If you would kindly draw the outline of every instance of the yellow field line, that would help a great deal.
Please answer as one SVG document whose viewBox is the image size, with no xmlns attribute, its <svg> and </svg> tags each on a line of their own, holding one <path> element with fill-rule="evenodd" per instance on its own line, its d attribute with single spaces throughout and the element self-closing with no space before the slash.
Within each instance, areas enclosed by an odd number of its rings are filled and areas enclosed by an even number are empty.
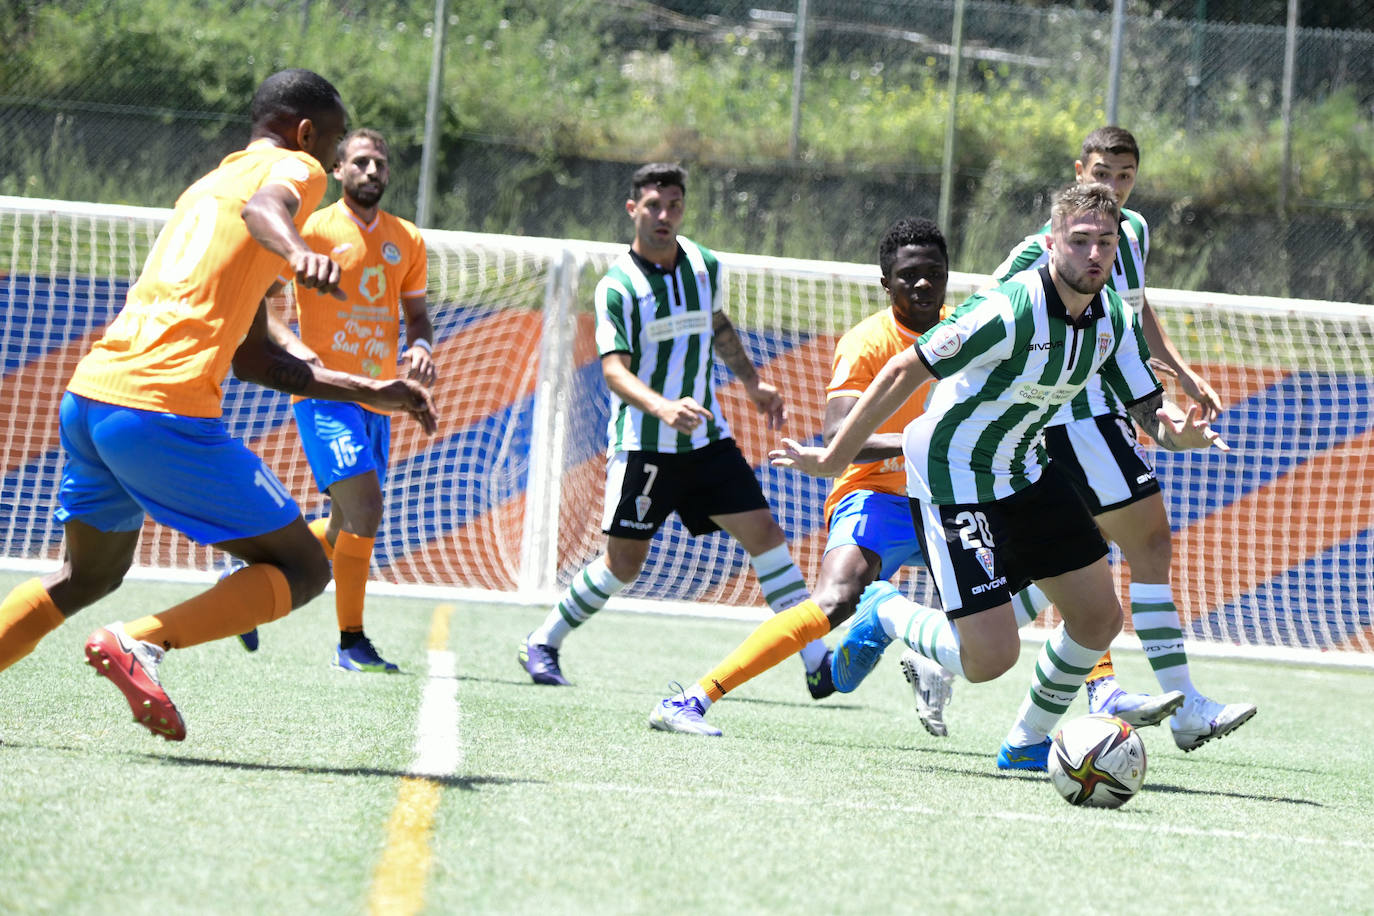
<svg viewBox="0 0 1374 916">
<path fill-rule="evenodd" d="M 369 913 L 377 916 L 416 913 L 422 908 L 428 870 L 432 855 L 430 845 L 433 820 L 442 796 L 442 784 L 434 778 L 422 776 L 407 776 L 402 778 L 398 791 L 398 797 L 386 827 L 386 844 L 374 874 L 367 907 Z M 434 612 L 427 647 L 431 653 L 447 651 L 450 618 L 454 610 L 452 605 L 439 605 Z"/>
</svg>

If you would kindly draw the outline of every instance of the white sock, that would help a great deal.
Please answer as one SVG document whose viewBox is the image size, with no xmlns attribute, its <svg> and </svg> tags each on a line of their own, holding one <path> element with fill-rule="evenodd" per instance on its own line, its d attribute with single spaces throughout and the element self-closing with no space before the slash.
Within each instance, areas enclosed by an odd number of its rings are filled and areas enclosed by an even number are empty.
<svg viewBox="0 0 1374 916">
<path fill-rule="evenodd" d="M 888 636 L 900 639 L 916 652 L 936 662 L 948 670 L 963 677 L 964 673 L 960 653 L 960 643 L 957 631 L 943 611 L 918 604 L 901 595 L 895 595 L 881 602 L 875 610 Z"/>
<path fill-rule="evenodd" d="M 1039 654 L 1029 690 L 1019 710 L 1017 720 L 1007 735 L 1006 742 L 1014 747 L 1038 744 L 1048 736 L 1070 705 L 1084 681 L 1104 651 L 1085 647 L 1072 640 L 1061 622 L 1049 636 Z"/>
<path fill-rule="evenodd" d="M 775 614 L 791 608 L 810 597 L 804 578 L 791 557 L 788 547 L 785 543 L 749 558 L 768 605 Z M 817 639 L 802 648 L 799 654 L 808 673 L 816 672 L 824 658 L 827 648 L 823 640 Z"/>
<path fill-rule="evenodd" d="M 1017 627 L 1022 628 L 1032 622 L 1051 605 L 1050 600 L 1039 587 L 1032 583 L 1012 596 L 1012 604 Z"/>
<path fill-rule="evenodd" d="M 1137 636 L 1160 685 L 1165 691 L 1180 690 L 1190 697 L 1198 694 L 1191 680 L 1190 671 L 1180 619 L 1170 584 L 1132 583 L 1129 588 L 1131 620 Z"/>
<path fill-rule="evenodd" d="M 699 684 L 695 682 L 683 692 L 687 698 L 695 698 L 702 704 L 703 712 L 711 707 L 713 701 L 709 698 Z"/>
<path fill-rule="evenodd" d="M 626 586 L 611 573 L 603 557 L 599 557 L 574 577 L 560 600 L 550 612 L 541 626 L 530 634 L 528 641 L 533 644 L 544 644 L 558 649 L 567 635 L 604 607 L 610 598 Z"/>
</svg>

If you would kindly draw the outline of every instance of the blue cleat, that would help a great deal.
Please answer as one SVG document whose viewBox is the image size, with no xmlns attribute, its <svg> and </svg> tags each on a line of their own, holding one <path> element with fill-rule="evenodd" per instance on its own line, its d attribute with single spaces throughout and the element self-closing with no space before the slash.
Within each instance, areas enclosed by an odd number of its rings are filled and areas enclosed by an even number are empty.
<svg viewBox="0 0 1374 916">
<path fill-rule="evenodd" d="M 1047 771 L 1047 763 L 1051 740 L 1047 737 L 1040 743 L 1022 746 L 1014 746 L 1004 742 L 999 751 L 997 759 L 997 767 L 1001 770 L 1019 770 L 1043 772 Z"/>
<path fill-rule="evenodd" d="M 877 613 L 877 607 L 880 602 L 901 593 L 888 581 L 879 581 L 870 585 L 861 596 L 856 613 L 844 637 L 833 652 L 831 676 L 836 690 L 842 693 L 852 692 L 873 669 L 892 640 L 885 632 Z"/>
<path fill-rule="evenodd" d="M 559 649 L 549 645 L 530 642 L 528 637 L 522 643 L 517 656 L 519 662 L 535 684 L 551 686 L 570 686 L 570 683 L 563 674 L 559 662 Z"/>
<path fill-rule="evenodd" d="M 363 673 L 399 673 L 398 666 L 381 658 L 367 637 L 363 636 L 353 645 L 346 649 L 341 645 L 336 647 L 334 666 L 342 670 Z"/>
<path fill-rule="evenodd" d="M 238 638 L 244 649 L 249 652 L 256 652 L 259 647 L 259 635 L 256 627 L 248 631 L 239 635 Z"/>
</svg>

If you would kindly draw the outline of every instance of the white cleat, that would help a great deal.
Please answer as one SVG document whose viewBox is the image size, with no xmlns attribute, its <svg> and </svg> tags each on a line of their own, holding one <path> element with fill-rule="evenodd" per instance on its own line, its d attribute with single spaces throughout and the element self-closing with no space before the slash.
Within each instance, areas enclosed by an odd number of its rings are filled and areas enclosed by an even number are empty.
<svg viewBox="0 0 1374 916">
<path fill-rule="evenodd" d="M 651 728 L 658 730 L 707 736 L 722 736 L 722 731 L 706 722 L 703 717 L 704 711 L 699 700 L 693 697 L 679 696 L 666 698 L 659 702 L 649 716 L 648 723 Z"/>
<path fill-rule="evenodd" d="M 1195 749 L 1213 739 L 1223 737 L 1243 724 L 1256 714 L 1257 708 L 1252 704 L 1220 704 L 1199 694 L 1191 697 L 1173 717 L 1170 723 L 1176 745 L 1185 752 Z"/>
<path fill-rule="evenodd" d="M 912 688 L 919 718 L 928 733 L 937 737 L 946 737 L 948 732 L 943 716 L 944 708 L 951 701 L 954 675 L 937 663 L 909 648 L 901 655 L 900 664 L 904 676 Z"/>
<path fill-rule="evenodd" d="M 1157 725 L 1181 708 L 1185 701 L 1185 693 L 1176 690 L 1157 695 L 1129 693 L 1117 687 L 1099 709 L 1092 709 L 1092 713 L 1112 715 L 1137 728 Z"/>
</svg>

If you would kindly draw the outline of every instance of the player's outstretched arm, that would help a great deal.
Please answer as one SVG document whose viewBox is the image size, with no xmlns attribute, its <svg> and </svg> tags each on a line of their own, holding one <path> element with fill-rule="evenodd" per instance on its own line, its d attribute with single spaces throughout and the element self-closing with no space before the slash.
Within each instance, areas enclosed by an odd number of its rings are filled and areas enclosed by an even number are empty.
<svg viewBox="0 0 1374 916">
<path fill-rule="evenodd" d="M 293 221 L 299 202 L 293 193 L 285 186 L 272 184 L 261 188 L 246 202 L 241 215 L 250 234 L 262 247 L 288 260 L 297 285 L 344 298 L 338 289 L 341 272 L 339 266 L 326 255 L 314 252 L 302 238 Z"/>
<path fill-rule="evenodd" d="M 381 410 L 408 412 L 429 435 L 437 431 L 437 418 L 428 388 L 408 379 L 397 379 L 385 382 L 325 368 L 305 361 L 283 349 L 268 333 L 267 308 L 264 300 L 260 305 L 250 330 L 234 354 L 233 367 L 236 376 L 242 380 L 303 397 L 363 403 Z"/>
<path fill-rule="evenodd" d="M 713 351 L 744 386 L 746 393 L 759 411 L 766 415 L 768 429 L 779 429 L 786 420 L 786 411 L 784 399 L 776 387 L 760 380 L 756 369 L 749 357 L 732 323 L 723 311 L 713 313 Z"/>
<path fill-rule="evenodd" d="M 774 466 L 796 468 L 814 476 L 834 477 L 853 461 L 881 423 L 891 416 L 931 375 L 913 346 L 896 355 L 885 364 L 848 414 L 833 438 L 824 448 L 806 447 L 791 439 L 783 439 L 784 448 L 771 451 L 769 457 Z"/>
<path fill-rule="evenodd" d="M 1156 394 L 1128 408 L 1131 418 L 1158 444 L 1165 449 L 1177 451 L 1215 446 L 1223 451 L 1230 451 L 1229 446 L 1201 415 L 1201 408 L 1196 404 L 1190 405 L 1186 413 L 1160 393 Z"/>
<path fill-rule="evenodd" d="M 1169 374 L 1176 377 L 1184 393 L 1200 406 L 1202 419 L 1210 423 L 1224 410 L 1220 397 L 1212 387 L 1186 363 L 1164 329 L 1148 300 L 1144 298 L 1141 311 L 1142 329 L 1152 355 L 1152 362 L 1157 359 L 1169 368 Z"/>
</svg>

